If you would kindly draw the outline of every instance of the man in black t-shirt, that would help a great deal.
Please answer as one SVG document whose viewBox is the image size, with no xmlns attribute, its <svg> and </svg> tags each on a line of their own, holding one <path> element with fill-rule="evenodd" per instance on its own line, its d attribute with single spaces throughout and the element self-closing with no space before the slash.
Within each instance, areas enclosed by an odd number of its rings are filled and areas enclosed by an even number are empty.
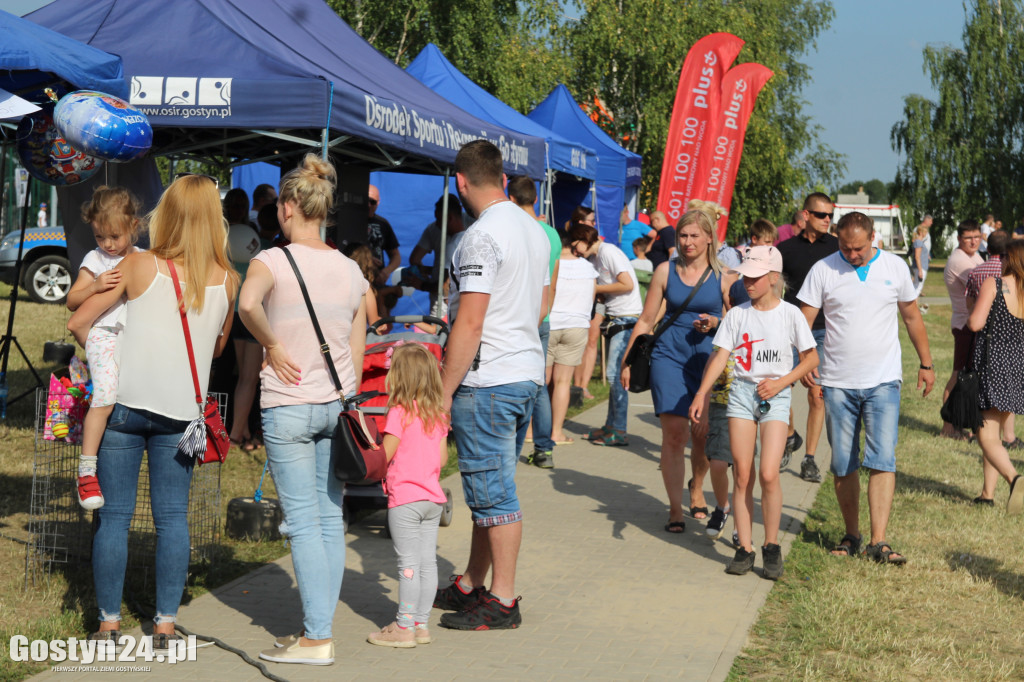
<svg viewBox="0 0 1024 682">
<path fill-rule="evenodd" d="M 656 231 L 656 236 L 650 246 L 647 255 L 654 269 L 659 265 L 674 257 L 676 252 L 676 237 L 675 230 L 670 224 L 665 214 L 660 211 L 656 211 L 651 214 L 652 231 Z"/>
<path fill-rule="evenodd" d="M 783 258 L 783 273 L 786 285 L 785 300 L 799 308 L 801 304 L 797 297 L 807 275 L 814 264 L 839 250 L 837 238 L 829 233 L 833 216 L 834 204 L 829 196 L 818 192 L 810 194 L 805 200 L 802 211 L 806 225 L 801 233 L 779 243 L 777 247 Z M 814 370 L 801 381 L 808 387 L 808 417 L 806 430 L 807 436 L 805 457 L 801 465 L 801 478 L 814 482 L 821 481 L 821 475 L 814 458 L 817 446 L 824 423 L 825 407 L 821 387 L 818 383 L 818 371 Z M 823 356 L 824 350 L 825 322 L 823 314 L 819 312 L 812 327 L 812 333 L 815 339 L 819 358 Z M 796 430 L 791 409 L 790 418 L 790 434 L 787 440 L 784 462 L 788 462 L 789 456 L 798 449 L 803 441 Z"/>
<path fill-rule="evenodd" d="M 369 212 L 367 246 L 371 249 L 381 271 L 377 284 L 382 285 L 386 283 L 392 272 L 401 265 L 401 255 L 399 249 L 399 243 L 389 222 L 384 218 L 376 214 L 380 199 L 379 189 L 373 185 L 369 185 L 368 196 L 368 204 Z M 385 268 L 384 257 L 386 253 L 388 260 Z"/>
</svg>

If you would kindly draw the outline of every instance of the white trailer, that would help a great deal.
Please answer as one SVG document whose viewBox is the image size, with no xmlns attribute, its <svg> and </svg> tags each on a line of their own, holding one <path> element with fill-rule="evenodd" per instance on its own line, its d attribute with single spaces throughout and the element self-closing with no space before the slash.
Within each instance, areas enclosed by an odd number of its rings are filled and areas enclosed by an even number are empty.
<svg viewBox="0 0 1024 682">
<path fill-rule="evenodd" d="M 875 231 L 882 236 L 884 249 L 900 254 L 906 254 L 908 250 L 908 242 L 906 228 L 902 219 L 901 211 L 899 205 L 846 203 L 836 203 L 834 209 L 833 225 L 837 224 L 840 218 L 844 215 L 855 211 L 863 213 L 873 219 Z"/>
</svg>

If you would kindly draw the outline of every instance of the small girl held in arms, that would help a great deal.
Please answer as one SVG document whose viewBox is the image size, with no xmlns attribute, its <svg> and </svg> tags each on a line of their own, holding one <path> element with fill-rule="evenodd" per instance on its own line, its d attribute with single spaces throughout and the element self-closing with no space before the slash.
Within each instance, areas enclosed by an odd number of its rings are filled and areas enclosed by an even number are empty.
<svg viewBox="0 0 1024 682">
<path fill-rule="evenodd" d="M 110 290 L 119 284 L 122 274 L 116 268 L 124 257 L 139 250 L 134 245 L 138 235 L 139 221 L 137 214 L 140 207 L 138 202 L 125 188 L 100 186 L 96 189 L 91 200 L 81 208 L 82 220 L 91 224 L 97 247 L 86 255 L 82 262 L 78 277 L 68 295 L 67 307 L 74 312 L 92 296 Z M 118 318 L 124 302 L 120 301 L 104 311 L 95 310 L 95 320 L 86 338 L 75 338 L 85 349 L 93 386 L 91 402 L 83 423 L 83 439 L 77 488 L 79 504 L 87 511 L 103 507 L 104 501 L 96 475 L 97 455 L 109 416 L 116 401 L 118 383 L 117 348 L 120 325 Z"/>
<path fill-rule="evenodd" d="M 388 523 L 398 561 L 399 581 L 399 603 L 396 621 L 369 635 L 367 641 L 376 645 L 407 648 L 432 642 L 427 623 L 437 589 L 436 544 L 440 518 L 446 499 L 439 482 L 439 474 L 447 459 L 447 435 L 450 420 L 443 407 L 443 389 L 437 360 L 423 345 L 409 343 L 395 347 L 386 381 L 389 410 L 384 431 L 383 444 L 389 463 L 385 484 L 388 497 Z"/>
<path fill-rule="evenodd" d="M 709 390 L 725 368 L 731 353 L 736 350 L 735 374 L 730 392 L 727 413 L 734 468 L 733 511 L 740 545 L 725 572 L 740 576 L 752 570 L 756 554 L 752 548 L 752 522 L 754 475 L 754 448 L 759 423 L 761 439 L 760 479 L 762 512 L 765 529 L 765 543 L 762 547 L 764 577 L 776 581 L 783 573 L 783 560 L 778 540 L 782 503 L 779 469 L 786 443 L 792 384 L 815 368 L 819 361 L 808 322 L 797 307 L 781 300 L 782 256 L 774 246 L 755 246 L 748 249 L 742 263 L 735 271 L 743 276 L 743 285 L 751 300 L 728 310 L 713 341 L 715 349 L 706 366 L 702 382 L 690 409 L 690 419 L 697 423 L 705 410 Z M 799 351 L 800 363 L 793 367 L 792 346 Z"/>
</svg>

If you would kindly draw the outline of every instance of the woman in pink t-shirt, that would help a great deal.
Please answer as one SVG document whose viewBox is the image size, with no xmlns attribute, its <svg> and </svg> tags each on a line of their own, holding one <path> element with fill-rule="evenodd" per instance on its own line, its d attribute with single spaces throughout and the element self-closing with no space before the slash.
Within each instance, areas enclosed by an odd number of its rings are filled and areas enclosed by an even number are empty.
<svg viewBox="0 0 1024 682">
<path fill-rule="evenodd" d="M 437 359 L 424 347 L 414 342 L 395 347 L 386 381 L 389 408 L 383 444 L 389 463 L 385 484 L 388 496 L 388 523 L 398 560 L 399 582 L 399 604 L 396 621 L 369 635 L 367 639 L 371 644 L 404 648 L 432 642 L 427 623 L 437 588 L 436 543 L 441 512 L 446 499 L 439 482 L 440 470 L 447 461 L 447 436 L 449 420 L 443 406 L 443 390 Z"/>
</svg>

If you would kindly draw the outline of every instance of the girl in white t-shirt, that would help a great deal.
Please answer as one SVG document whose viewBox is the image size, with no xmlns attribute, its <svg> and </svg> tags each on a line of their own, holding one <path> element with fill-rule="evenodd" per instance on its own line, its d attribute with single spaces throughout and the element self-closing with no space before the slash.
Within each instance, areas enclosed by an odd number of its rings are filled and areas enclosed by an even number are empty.
<svg viewBox="0 0 1024 682">
<path fill-rule="evenodd" d="M 815 343 L 807 321 L 798 308 L 780 299 L 782 258 L 775 246 L 756 246 L 748 249 L 743 262 L 735 271 L 744 276 L 744 286 L 751 300 L 728 311 L 714 339 L 715 350 L 708 361 L 701 384 L 690 409 L 690 418 L 696 424 L 705 410 L 710 388 L 725 368 L 731 354 L 735 351 L 736 362 L 727 412 L 734 467 L 733 508 L 740 546 L 727 569 L 728 573 L 742 575 L 751 570 L 756 555 L 752 548 L 752 521 L 754 474 L 754 447 L 759 423 L 761 434 L 761 457 L 759 475 L 762 492 L 762 512 L 765 529 L 765 543 L 762 547 L 764 577 L 774 580 L 782 575 L 783 563 L 778 540 L 782 503 L 779 469 L 786 442 L 789 420 L 790 386 L 819 365 Z M 791 349 L 794 345 L 800 353 L 799 365 L 793 367 Z"/>
<path fill-rule="evenodd" d="M 134 246 L 138 233 L 138 201 L 124 188 L 102 186 L 96 189 L 91 200 L 81 208 L 82 221 L 91 224 L 98 247 L 86 255 L 82 262 L 77 280 L 67 296 L 67 307 L 74 312 L 91 296 L 114 289 L 121 281 L 121 272 L 115 268 L 124 257 L 138 250 Z M 92 382 L 92 397 L 84 421 L 77 490 L 79 503 L 84 509 L 93 510 L 103 506 L 104 500 L 96 475 L 97 455 L 109 416 L 116 401 L 118 382 L 117 347 L 120 328 L 119 314 L 123 306 L 122 299 L 110 307 L 95 320 L 86 338 L 77 339 L 85 349 Z"/>
</svg>

